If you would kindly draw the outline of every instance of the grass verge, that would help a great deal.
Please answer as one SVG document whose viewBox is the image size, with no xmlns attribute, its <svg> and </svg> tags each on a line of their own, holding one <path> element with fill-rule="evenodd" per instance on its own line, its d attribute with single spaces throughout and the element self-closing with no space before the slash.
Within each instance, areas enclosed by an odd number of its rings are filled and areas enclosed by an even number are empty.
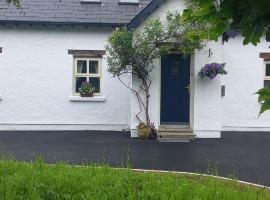
<svg viewBox="0 0 270 200">
<path fill-rule="evenodd" d="M 0 160 L 0 199 L 9 200 L 89 200 L 137 200 L 141 199 L 154 200 L 165 200 L 170 199 L 175 200 L 270 200 L 270 191 L 265 188 L 258 188 L 241 184 L 234 181 L 225 181 L 209 177 L 186 175 L 168 173 L 164 174 L 160 173 L 147 173 L 135 172 L 128 169 L 124 170 L 114 169 L 107 166 L 84 166 L 80 167 L 74 166 L 68 166 L 62 163 L 51 165 L 44 164 L 42 158 L 32 163 L 20 162 L 12 160 Z"/>
</svg>

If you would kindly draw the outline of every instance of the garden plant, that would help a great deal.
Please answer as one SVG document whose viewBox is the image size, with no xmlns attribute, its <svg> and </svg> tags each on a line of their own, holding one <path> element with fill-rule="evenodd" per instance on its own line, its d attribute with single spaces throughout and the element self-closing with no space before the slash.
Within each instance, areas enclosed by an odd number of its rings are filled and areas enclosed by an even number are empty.
<svg viewBox="0 0 270 200">
<path fill-rule="evenodd" d="M 156 60 L 172 50 L 172 46 L 169 44 L 173 44 L 173 50 L 184 55 L 188 55 L 194 52 L 195 49 L 201 49 L 203 46 L 203 41 L 206 36 L 205 26 L 200 23 L 192 23 L 183 20 L 181 15 L 179 12 L 167 13 L 167 18 L 163 21 L 159 19 L 150 20 L 141 30 L 134 30 L 126 27 L 117 29 L 110 35 L 106 49 L 108 55 L 107 59 L 109 68 L 108 70 L 113 76 L 118 78 L 123 84 L 133 92 L 137 98 L 140 109 L 140 112 L 135 115 L 141 125 L 145 124 L 151 131 L 152 123 L 149 113 L 150 88 L 152 83 L 151 73 L 153 69 L 152 63 Z M 138 82 L 138 87 L 132 85 L 132 84 L 125 82 L 126 79 Z M 144 111 L 145 117 L 141 119 L 140 114 Z"/>
</svg>

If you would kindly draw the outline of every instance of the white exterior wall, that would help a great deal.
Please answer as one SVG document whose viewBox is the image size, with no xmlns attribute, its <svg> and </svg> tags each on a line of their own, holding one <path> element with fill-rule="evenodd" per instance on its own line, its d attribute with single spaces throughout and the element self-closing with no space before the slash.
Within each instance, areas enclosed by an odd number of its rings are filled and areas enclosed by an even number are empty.
<svg viewBox="0 0 270 200">
<path fill-rule="evenodd" d="M 250 45 L 243 46 L 243 38 L 239 34 L 236 38 L 230 38 L 223 46 L 223 60 L 226 64 L 226 68 L 229 73 L 222 78 L 222 82 L 226 87 L 226 96 L 222 100 L 222 122 L 223 130 L 244 131 L 270 131 L 270 112 L 266 112 L 258 118 L 259 110 L 260 106 L 257 100 L 258 96 L 253 94 L 258 90 L 263 87 L 264 79 L 264 60 L 258 56 L 262 52 L 270 52 L 269 43 L 262 39 L 261 43 L 256 46 Z"/>
<path fill-rule="evenodd" d="M 90 50 L 104 50 L 110 29 L 90 28 L 84 28 L 79 29 L 71 28 L 43 27 L 38 28 L 34 26 L 33 28 L 27 27 L 20 28 L 10 27 L 5 27 L 0 29 L 0 46 L 3 47 L 3 52 L 0 56 L 0 93 L 2 100 L 0 103 L 0 129 L 5 130 L 34 130 L 38 129 L 45 130 L 49 129 L 60 130 L 66 130 L 71 129 L 80 130 L 121 130 L 129 126 L 130 97 L 129 92 L 117 79 L 108 74 L 106 60 L 102 59 L 102 90 L 105 101 L 95 102 L 77 102 L 71 101 L 73 77 L 73 56 L 68 54 L 67 49 Z"/>
<path fill-rule="evenodd" d="M 217 42 L 209 42 L 202 50 L 195 52 L 194 58 L 194 62 L 193 66 L 191 65 L 194 69 L 194 76 L 191 77 L 191 81 L 193 78 L 193 93 L 194 105 L 193 103 L 194 108 L 193 115 L 194 123 L 192 128 L 196 137 L 201 138 L 219 138 L 221 129 L 221 95 L 221 83 L 220 78 L 222 77 L 217 76 L 214 80 L 204 79 L 202 80 L 198 75 L 201 68 L 206 64 L 215 62 L 220 63 L 222 62 L 222 56 L 221 39 Z M 209 49 L 213 53 L 209 58 Z"/>
<path fill-rule="evenodd" d="M 138 121 L 134 115 L 139 111 L 136 97 L 132 95 L 130 101 L 130 91 L 126 88 L 115 78 L 108 74 L 106 60 L 102 60 L 102 94 L 104 101 L 95 102 L 91 101 L 87 102 L 75 101 L 72 97 L 73 57 L 67 53 L 67 49 L 90 50 L 103 50 L 111 29 L 89 28 L 81 28 L 31 27 L 5 27 L 0 29 L 0 45 L 3 49 L 0 59 L 0 130 L 120 130 L 131 127 L 135 131 Z M 191 116 L 190 124 L 198 138 L 220 138 L 220 131 L 270 131 L 270 111 L 258 118 L 259 106 L 255 92 L 263 86 L 264 72 L 263 59 L 259 58 L 259 52 L 270 52 L 269 43 L 264 41 L 257 46 L 243 46 L 241 35 L 234 38 L 230 38 L 228 43 L 222 45 L 220 40 L 216 42 L 209 42 L 204 49 L 192 55 L 190 74 L 191 88 L 190 112 Z M 153 62 L 154 68 L 152 75 L 153 82 L 150 91 L 150 117 L 157 127 L 160 125 L 160 101 L 161 63 L 159 58 Z M 198 76 L 199 69 L 206 64 L 213 62 L 225 62 L 228 75 L 218 77 L 214 80 L 201 80 Z M 142 29 L 149 19 L 159 17 L 164 20 L 168 11 L 181 10 L 185 7 L 184 0 L 168 0 L 155 11 L 137 30 Z M 221 84 L 226 86 L 226 96 L 221 98 Z M 137 82 L 133 78 L 132 86 L 136 87 Z M 214 54 L 209 58 L 209 48 Z M 144 114 L 139 115 L 144 120 Z M 136 131 L 131 132 L 136 136 Z"/>
</svg>

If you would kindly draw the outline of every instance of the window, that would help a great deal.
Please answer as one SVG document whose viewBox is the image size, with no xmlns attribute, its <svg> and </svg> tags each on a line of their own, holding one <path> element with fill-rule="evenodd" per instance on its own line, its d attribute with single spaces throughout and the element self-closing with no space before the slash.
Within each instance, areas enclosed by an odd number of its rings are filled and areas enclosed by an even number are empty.
<svg viewBox="0 0 270 200">
<path fill-rule="evenodd" d="M 101 95 L 101 59 L 97 58 L 75 58 L 74 61 L 74 87 L 73 92 L 75 95 L 79 95 L 79 89 L 84 81 L 89 81 L 91 85 L 95 88 L 95 95 Z"/>
<path fill-rule="evenodd" d="M 265 73 L 264 83 L 264 87 L 270 89 L 270 61 L 265 61 L 265 68 L 264 75 Z"/>
<path fill-rule="evenodd" d="M 139 4 L 139 0 L 119 0 L 119 4 L 133 4 L 138 5 Z"/>
<path fill-rule="evenodd" d="M 101 0 L 81 0 L 79 1 L 83 4 L 89 4 L 87 3 L 92 4 L 101 4 Z"/>
</svg>

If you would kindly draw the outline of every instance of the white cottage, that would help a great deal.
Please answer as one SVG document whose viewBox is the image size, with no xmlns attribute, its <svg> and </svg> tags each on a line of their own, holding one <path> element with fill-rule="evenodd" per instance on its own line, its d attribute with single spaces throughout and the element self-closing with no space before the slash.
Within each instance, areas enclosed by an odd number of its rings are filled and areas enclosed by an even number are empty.
<svg viewBox="0 0 270 200">
<path fill-rule="evenodd" d="M 0 45 L 1 49 L 0 60 L 0 130 L 131 130 L 131 135 L 136 136 L 136 127 L 138 123 L 135 116 L 139 109 L 133 94 L 107 72 L 107 65 L 105 57 L 105 47 L 109 35 L 115 27 L 127 25 L 141 29 L 149 19 L 157 17 L 165 18 L 167 11 L 183 10 L 185 6 L 185 0 L 60 0 L 40 1 L 22 0 L 20 9 L 0 1 Z M 153 81 L 151 89 L 150 116 L 157 127 L 166 132 L 183 132 L 193 133 L 196 138 L 219 138 L 222 131 L 270 131 L 270 113 L 265 114 L 258 118 L 259 106 L 255 92 L 260 88 L 270 86 L 270 54 L 269 43 L 263 41 L 257 46 L 242 46 L 242 36 L 235 34 L 227 33 L 217 42 L 209 42 L 203 50 L 194 53 L 189 59 L 185 59 L 180 55 L 169 55 L 154 62 Z M 229 74 L 213 80 L 201 80 L 197 75 L 202 66 L 213 62 L 226 63 L 226 68 Z M 91 81 L 98 90 L 94 97 L 80 97 L 78 90 L 85 79 Z M 136 81 L 131 79 L 131 84 L 136 88 Z"/>
</svg>

